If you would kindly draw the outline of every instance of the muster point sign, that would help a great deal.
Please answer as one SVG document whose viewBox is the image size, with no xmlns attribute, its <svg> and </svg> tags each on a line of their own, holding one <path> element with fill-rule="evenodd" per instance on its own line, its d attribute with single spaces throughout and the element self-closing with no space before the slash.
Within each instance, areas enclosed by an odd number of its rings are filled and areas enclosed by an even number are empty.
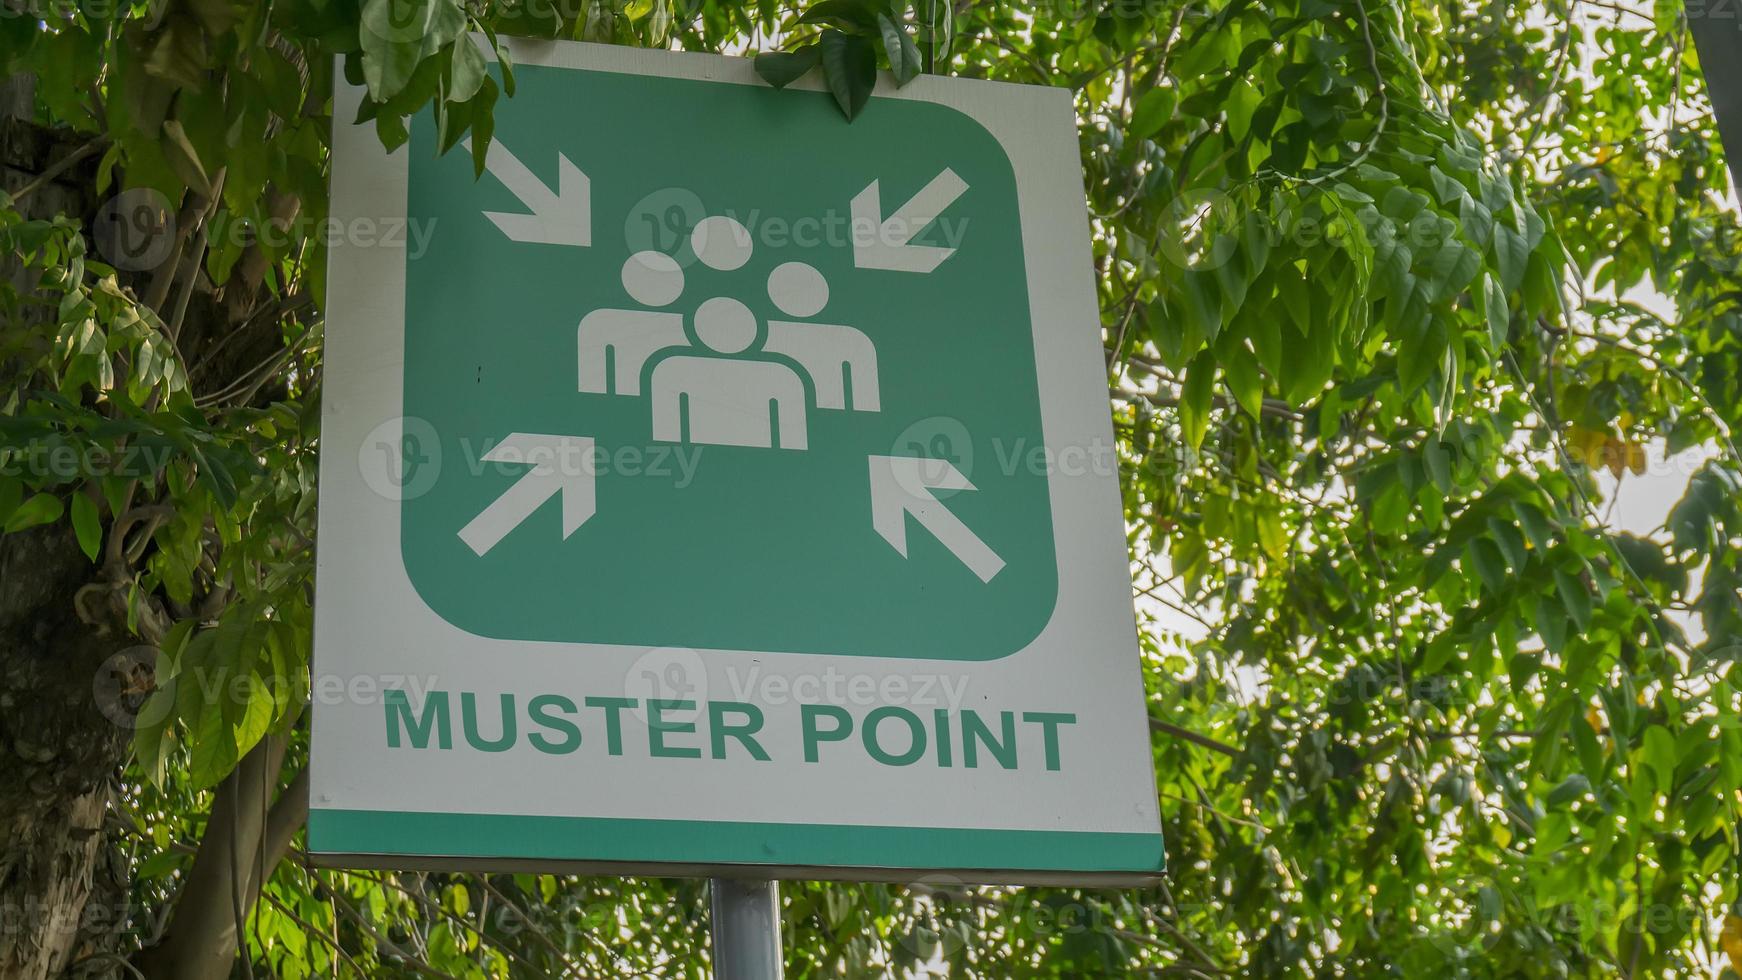
<svg viewBox="0 0 1742 980">
<path fill-rule="evenodd" d="M 369 125 L 351 126 L 360 94 L 341 88 L 335 107 L 332 212 L 338 224 L 415 229 L 392 242 L 339 237 L 331 252 L 317 603 L 311 850 L 327 863 L 706 871 L 746 865 L 765 875 L 886 879 L 943 871 L 983 881 L 1139 882 L 1160 872 L 1161 847 L 1072 107 L 1065 91 L 923 76 L 898 92 L 885 81 L 860 119 L 848 125 L 812 79 L 774 92 L 742 60 L 569 43 L 512 43 L 517 96 L 498 102 L 484 176 L 474 179 L 470 147 L 438 156 L 434 121 L 420 116 L 405 147 L 386 153 Z"/>
</svg>

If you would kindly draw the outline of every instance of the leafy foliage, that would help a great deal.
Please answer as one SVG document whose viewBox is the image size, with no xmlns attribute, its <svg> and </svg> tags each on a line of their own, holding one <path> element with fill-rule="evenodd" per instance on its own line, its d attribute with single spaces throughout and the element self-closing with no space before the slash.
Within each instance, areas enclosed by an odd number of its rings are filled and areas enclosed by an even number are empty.
<svg viewBox="0 0 1742 980">
<path fill-rule="evenodd" d="M 495 101 L 514 94 L 502 33 L 717 51 L 762 45 L 756 70 L 778 87 L 818 67 L 846 117 L 878 110 L 870 94 L 879 63 L 902 85 L 924 72 L 1067 87 L 1075 92 L 1140 611 L 1171 876 L 1151 893 L 798 884 L 785 890 L 792 975 L 870 975 L 933 964 L 963 975 L 1687 975 L 1742 967 L 1742 677 L 1742 455 L 1742 234 L 1680 7 L 1585 3 L 1538 8 L 1461 0 L 1112 0 L 1040 5 L 825 0 L 801 11 L 775 3 L 588 0 L 578 6 L 415 0 L 174 0 L 152 17 L 127 7 L 0 20 L 0 60 L 36 79 L 36 123 L 89 142 L 91 192 L 150 188 L 182 219 L 172 261 L 147 269 L 98 262 L 83 213 L 28 219 L 24 193 L 0 212 L 0 235 L 29 274 L 0 287 L 14 385 L 1 407 L 0 515 L 7 533 L 65 521 L 93 567 L 82 607 L 161 649 L 125 781 L 137 944 L 155 940 L 206 825 L 214 788 L 270 733 L 289 737 L 300 759 L 307 667 L 327 137 L 334 68 L 369 92 L 361 113 L 392 148 L 414 112 L 434 112 L 444 151 L 468 136 L 481 169 Z M 518 876 L 345 874 L 307 869 L 294 855 L 271 873 L 246 929 L 252 963 L 276 976 L 704 974 L 707 953 L 699 883 Z M 1600 499 L 1651 464 L 1653 446 L 1705 459 L 1659 531 L 1641 537 L 1612 530 Z M 482 32 L 503 65 L 499 87 L 466 32 Z M 1158 618 L 1167 605 L 1199 622 L 1184 636 Z"/>
</svg>

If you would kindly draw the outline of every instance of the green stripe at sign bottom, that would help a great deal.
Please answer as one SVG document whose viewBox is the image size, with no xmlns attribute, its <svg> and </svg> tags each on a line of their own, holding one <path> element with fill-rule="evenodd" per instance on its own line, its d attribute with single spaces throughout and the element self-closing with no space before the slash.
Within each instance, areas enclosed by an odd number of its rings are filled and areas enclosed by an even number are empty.
<svg viewBox="0 0 1742 980">
<path fill-rule="evenodd" d="M 316 853 L 489 859 L 838 867 L 986 869 L 1096 873 L 1157 874 L 1164 868 L 1162 837 L 1152 834 L 797 824 L 315 809 L 309 818 L 310 849 Z"/>
</svg>

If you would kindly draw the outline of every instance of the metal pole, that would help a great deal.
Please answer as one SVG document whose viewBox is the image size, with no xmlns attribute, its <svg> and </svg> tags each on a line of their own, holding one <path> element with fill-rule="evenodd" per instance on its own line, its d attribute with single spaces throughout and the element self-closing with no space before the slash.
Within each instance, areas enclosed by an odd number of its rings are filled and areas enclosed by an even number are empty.
<svg viewBox="0 0 1742 980">
<path fill-rule="evenodd" d="M 769 880 L 747 880 L 715 877 L 711 879 L 712 949 L 716 980 L 782 980 L 783 970 L 778 884 Z"/>
</svg>

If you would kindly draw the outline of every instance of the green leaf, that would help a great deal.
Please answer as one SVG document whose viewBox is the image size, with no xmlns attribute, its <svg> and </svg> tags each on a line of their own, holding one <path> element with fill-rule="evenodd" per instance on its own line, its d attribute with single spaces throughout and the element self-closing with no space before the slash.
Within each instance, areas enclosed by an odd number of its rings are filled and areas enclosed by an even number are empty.
<svg viewBox="0 0 1742 980">
<path fill-rule="evenodd" d="M 1481 310 L 1488 326 L 1491 350 L 1500 351 L 1506 346 L 1509 330 L 1510 314 L 1505 292 L 1501 285 L 1492 274 L 1484 272 L 1482 278 L 1482 289 L 1480 293 Z"/>
<path fill-rule="evenodd" d="M 396 115 L 387 114 L 377 116 L 375 120 L 378 137 L 385 149 L 391 152 L 406 143 L 410 136 L 403 119 Z"/>
<path fill-rule="evenodd" d="M 1523 236 L 1502 222 L 1495 225 L 1492 252 L 1506 292 L 1516 292 L 1523 285 L 1529 259 L 1529 249 Z"/>
<path fill-rule="evenodd" d="M 1224 360 L 1223 365 L 1228 385 L 1238 404 L 1255 419 L 1261 415 L 1264 382 L 1255 357 L 1241 344 Z"/>
<path fill-rule="evenodd" d="M 494 79 L 486 77 L 475 100 L 471 130 L 471 148 L 475 177 L 481 177 L 485 171 L 489 145 L 493 137 L 494 105 L 498 97 L 498 89 Z"/>
<path fill-rule="evenodd" d="M 1423 448 L 1423 459 L 1429 474 L 1436 488 L 1443 494 L 1449 494 L 1453 488 L 1454 484 L 1450 454 L 1446 445 L 1438 438 L 1430 438 Z"/>
<path fill-rule="evenodd" d="M 1567 633 L 1568 620 L 1563 606 L 1546 594 L 1538 597 L 1535 612 L 1535 627 L 1545 646 L 1550 652 L 1558 654 L 1564 649 Z"/>
<path fill-rule="evenodd" d="M 86 493 L 76 492 L 72 495 L 71 518 L 76 537 L 81 549 L 92 562 L 96 561 L 100 546 L 102 533 L 96 505 Z"/>
<path fill-rule="evenodd" d="M 443 100 L 436 103 L 434 107 L 437 125 L 437 154 L 446 154 L 463 136 L 468 130 L 471 123 L 471 104 L 466 102 L 456 103 Z"/>
<path fill-rule="evenodd" d="M 849 121 L 855 118 L 867 103 L 875 83 L 875 56 L 871 41 L 867 38 L 829 30 L 821 37 L 822 59 L 826 82 L 840 109 Z"/>
<path fill-rule="evenodd" d="M 1588 628 L 1592 609 L 1591 597 L 1581 580 L 1576 576 L 1560 569 L 1556 569 L 1553 575 L 1557 590 L 1567 611 L 1581 630 Z"/>
<path fill-rule="evenodd" d="M 1641 749 L 1644 761 L 1658 777 L 1657 787 L 1659 792 L 1667 792 L 1671 785 L 1677 766 L 1676 738 L 1662 725 L 1653 724 L 1646 729 L 1643 735 Z"/>
<path fill-rule="evenodd" d="M 887 10 L 887 6 L 874 0 L 822 0 L 809 8 L 799 19 L 800 24 L 814 24 L 831 23 L 850 30 L 857 29 L 868 33 L 878 31 L 877 19 Z"/>
<path fill-rule="evenodd" d="M 195 788 L 211 787 L 223 779 L 234 767 L 239 758 L 234 730 L 225 718 L 222 699 L 229 695 L 229 674 L 220 672 L 214 675 L 222 680 L 223 689 L 216 700 L 201 698 L 193 717 L 184 719 L 189 726 L 190 780 Z M 199 687 L 199 677 L 192 676 L 181 678 L 181 687 Z"/>
<path fill-rule="evenodd" d="M 1369 520 L 1374 531 L 1386 535 L 1399 534 L 1407 528 L 1411 500 L 1408 492 L 1401 482 L 1393 480 L 1385 485 L 1374 499 L 1369 512 Z"/>
<path fill-rule="evenodd" d="M 1447 344 L 1446 331 L 1436 318 L 1429 317 L 1402 323 L 1397 356 L 1399 384 L 1406 393 L 1413 393 L 1422 386 L 1440 361 Z"/>
<path fill-rule="evenodd" d="M 58 497 L 52 494 L 39 492 L 27 499 L 14 510 L 5 522 L 4 529 L 8 534 L 32 527 L 50 523 L 60 518 L 64 512 L 64 505 Z"/>
<path fill-rule="evenodd" d="M 454 42 L 447 81 L 447 102 L 467 102 L 478 92 L 487 73 L 486 62 L 475 44 L 468 38 L 463 37 Z"/>
<path fill-rule="evenodd" d="M 1578 799 L 1591 791 L 1590 779 L 1582 773 L 1574 773 L 1563 781 L 1548 794 L 1545 801 L 1546 805 L 1551 808 L 1558 808 Z"/>
<path fill-rule="evenodd" d="M 1180 402 L 1181 427 L 1187 443 L 1194 451 L 1201 445 L 1206 434 L 1213 396 L 1217 365 L 1212 351 L 1206 350 L 1199 353 L 1187 367 Z"/>
<path fill-rule="evenodd" d="M 1483 583 L 1489 591 L 1497 594 L 1502 591 L 1508 579 L 1508 574 L 1505 559 L 1497 545 L 1485 538 L 1477 538 L 1470 541 L 1467 547 L 1467 555 Z"/>
<path fill-rule="evenodd" d="M 1680 565 L 1673 563 L 1665 556 L 1663 548 L 1654 541 L 1627 533 L 1613 535 L 1612 541 L 1629 571 L 1645 580 L 1662 586 L 1671 595 L 1680 594 L 1688 586 L 1688 571 Z"/>
<path fill-rule="evenodd" d="M 363 75 L 370 94 L 377 101 L 386 101 L 404 89 L 421 62 L 459 37 L 466 26 L 466 15 L 458 0 L 363 0 L 359 33 L 363 56 Z"/>
<path fill-rule="evenodd" d="M 1194 269 L 1184 272 L 1182 284 L 1182 298 L 1186 313 L 1190 316 L 1200 335 L 1210 342 L 1214 342 L 1220 332 L 1222 324 L 1222 290 L 1216 281 L 1214 272 Z"/>
<path fill-rule="evenodd" d="M 270 681 L 256 669 L 237 677 L 246 677 L 247 696 L 235 726 L 235 738 L 238 756 L 245 754 L 254 747 L 268 731 L 274 716 L 276 703 L 273 695 Z"/>
<path fill-rule="evenodd" d="M 1128 134 L 1130 138 L 1145 139 L 1154 135 L 1173 117 L 1177 96 L 1171 87 L 1154 87 L 1143 93 L 1138 99 L 1134 108 Z"/>
<path fill-rule="evenodd" d="M 757 55 L 753 62 L 755 72 L 776 89 L 783 88 L 819 64 L 822 52 L 821 46 L 814 43 L 806 45 L 791 52 L 770 52 Z"/>
<path fill-rule="evenodd" d="M 162 123 L 164 157 L 187 186 L 203 196 L 210 196 L 212 191 L 209 176 L 199 156 L 180 121 L 172 119 Z"/>
<path fill-rule="evenodd" d="M 878 13 L 877 20 L 890 66 L 898 87 L 907 84 L 921 72 L 921 54 L 905 27 L 884 14 Z"/>
<path fill-rule="evenodd" d="M 1327 322 L 1309 323 L 1309 328 L 1283 362 L 1283 384 L 1286 399 L 1293 404 L 1304 404 L 1320 393 L 1335 372 L 1337 356 L 1337 332 L 1335 327 Z"/>
<path fill-rule="evenodd" d="M 1434 254 L 1427 270 L 1433 284 L 1433 299 L 1443 299 L 1457 295 L 1472 281 L 1481 267 L 1480 255 L 1454 238 L 1443 242 Z"/>
</svg>

